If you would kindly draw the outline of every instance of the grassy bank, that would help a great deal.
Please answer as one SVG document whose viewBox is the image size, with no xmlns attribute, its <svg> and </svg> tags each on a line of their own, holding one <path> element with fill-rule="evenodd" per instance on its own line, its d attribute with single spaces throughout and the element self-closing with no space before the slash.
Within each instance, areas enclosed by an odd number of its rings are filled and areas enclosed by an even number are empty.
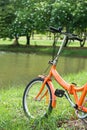
<svg viewBox="0 0 87 130">
<path fill-rule="evenodd" d="M 14 40 L 4 39 L 6 40 L 0 39 L 0 51 L 10 52 L 14 52 L 18 53 L 16 52 L 26 53 L 30 53 L 45 54 L 52 54 L 57 52 L 61 42 L 60 40 L 56 45 L 58 47 L 55 47 L 55 51 L 52 46 L 53 42 L 53 39 L 47 39 L 47 37 L 43 35 L 39 36 L 40 35 L 36 36 L 34 40 L 32 38 L 31 41 L 31 46 L 26 46 L 26 38 L 24 37 L 19 38 L 19 44 L 20 42 L 19 46 L 17 46 L 13 45 Z M 87 54 L 87 42 L 86 42 L 84 47 L 82 49 L 80 46 L 79 42 L 75 42 L 77 41 L 73 42 L 72 42 L 68 44 L 68 47 L 64 48 L 64 52 L 63 50 L 62 55 L 67 56 L 85 56 L 86 58 Z"/>
<path fill-rule="evenodd" d="M 57 106 L 53 111 L 51 115 L 50 115 L 48 119 L 40 120 L 31 120 L 27 119 L 25 115 L 24 114 L 22 106 L 22 97 L 25 86 L 21 85 L 23 86 L 10 86 L 6 89 L 1 89 L 0 92 L 0 130 L 34 130 L 32 129 L 39 130 L 65 130 L 64 128 L 65 122 L 67 122 L 69 120 L 73 120 L 75 117 L 76 119 L 74 111 L 70 106 L 70 105 L 65 98 L 60 99 L 59 97 L 57 100 Z M 67 76 L 64 76 L 64 79 L 69 82 L 75 82 L 79 85 L 77 86 L 83 85 L 86 81 L 87 83 L 87 72 L 80 72 L 80 73 L 76 75 L 77 74 L 71 74 Z M 72 126 L 72 130 L 76 129 L 74 128 L 76 127 Z M 54 81 L 55 86 L 59 87 L 58 86 L 55 82 Z"/>
<path fill-rule="evenodd" d="M 23 53 L 31 53 L 42 54 L 46 55 L 44 54 L 48 54 L 52 55 L 54 52 L 56 54 L 58 50 L 59 47 L 57 46 L 54 51 L 53 47 L 52 49 L 52 46 L 28 46 L 22 45 L 18 46 L 8 45 L 0 45 L 0 51 L 10 52 Z M 61 54 L 61 55 L 66 56 L 80 56 L 87 57 L 87 47 L 82 48 L 76 47 L 68 47 L 64 48 Z"/>
</svg>

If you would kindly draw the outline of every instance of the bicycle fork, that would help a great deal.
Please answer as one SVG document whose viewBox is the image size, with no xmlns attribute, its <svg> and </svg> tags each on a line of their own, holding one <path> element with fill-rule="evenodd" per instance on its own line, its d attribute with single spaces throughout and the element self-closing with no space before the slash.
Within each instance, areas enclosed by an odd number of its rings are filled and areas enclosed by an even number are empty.
<svg viewBox="0 0 87 130">
<path fill-rule="evenodd" d="M 55 92 L 55 90 L 52 83 L 50 78 L 48 77 L 44 77 L 40 75 L 41 78 L 44 78 L 44 82 L 43 82 L 39 92 L 38 93 L 35 98 L 35 100 L 38 100 L 39 101 L 43 99 L 45 95 L 46 97 L 46 102 L 49 100 L 48 97 L 47 93 L 48 95 L 48 91 L 47 89 L 41 97 L 40 96 L 43 91 L 45 87 L 46 82 L 50 88 L 50 89 L 52 96 L 52 107 L 55 108 L 56 106 L 56 95 L 54 94 Z"/>
</svg>

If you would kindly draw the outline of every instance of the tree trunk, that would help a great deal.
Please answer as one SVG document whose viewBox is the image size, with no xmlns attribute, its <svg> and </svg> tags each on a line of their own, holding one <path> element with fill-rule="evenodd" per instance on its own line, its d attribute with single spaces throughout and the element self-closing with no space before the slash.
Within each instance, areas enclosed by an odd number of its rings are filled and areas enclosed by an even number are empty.
<svg viewBox="0 0 87 130">
<path fill-rule="evenodd" d="M 84 33 L 84 37 L 82 42 L 80 42 L 80 47 L 84 47 L 86 40 L 86 30 Z"/>
<path fill-rule="evenodd" d="M 82 41 L 84 42 L 80 42 L 80 47 L 83 47 L 85 44 L 85 40 Z"/>
<path fill-rule="evenodd" d="M 64 47 L 67 47 L 68 41 L 69 39 L 67 35 L 66 40 Z M 68 25 L 67 27 L 66 25 L 66 32 L 70 32 L 69 29 Z"/>
<path fill-rule="evenodd" d="M 19 44 L 18 39 L 19 39 L 17 35 L 15 35 L 15 39 L 13 43 L 13 45 L 14 45 L 18 46 Z"/>
<path fill-rule="evenodd" d="M 26 45 L 30 46 L 30 37 L 27 33 L 26 37 L 26 41 L 27 39 Z"/>
<path fill-rule="evenodd" d="M 68 41 L 68 37 L 67 35 L 66 41 L 64 47 L 67 47 Z"/>
</svg>

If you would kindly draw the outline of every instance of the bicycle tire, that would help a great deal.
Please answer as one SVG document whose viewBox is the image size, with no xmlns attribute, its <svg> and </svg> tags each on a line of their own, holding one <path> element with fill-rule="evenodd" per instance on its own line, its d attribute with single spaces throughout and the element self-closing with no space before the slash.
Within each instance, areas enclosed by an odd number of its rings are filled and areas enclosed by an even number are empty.
<svg viewBox="0 0 87 130">
<path fill-rule="evenodd" d="M 25 113 L 28 118 L 36 118 L 49 117 L 47 116 L 51 113 L 52 109 L 52 96 L 50 88 L 48 84 L 46 82 L 45 87 L 41 94 L 43 95 L 44 91 L 45 92 L 46 90 L 48 95 L 46 95 L 50 97 L 48 97 L 48 101 L 46 104 L 46 96 L 44 96 L 44 98 L 40 101 L 35 100 L 35 97 L 38 93 L 40 90 L 42 82 L 43 84 L 44 79 L 42 78 L 35 78 L 37 79 L 33 79 L 26 87 L 23 95 L 23 108 Z"/>
</svg>

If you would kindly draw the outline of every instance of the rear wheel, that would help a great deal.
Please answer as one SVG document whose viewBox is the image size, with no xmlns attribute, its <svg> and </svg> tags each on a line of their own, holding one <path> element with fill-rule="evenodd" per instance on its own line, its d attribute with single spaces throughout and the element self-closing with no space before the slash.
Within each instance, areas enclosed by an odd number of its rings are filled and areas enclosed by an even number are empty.
<svg viewBox="0 0 87 130">
<path fill-rule="evenodd" d="M 50 113 L 52 110 L 52 105 L 51 107 L 52 101 L 52 96 L 50 88 L 48 84 L 46 83 L 44 88 L 39 97 L 37 98 L 39 99 L 35 99 L 35 98 L 39 92 L 43 82 L 43 79 L 41 78 L 37 78 L 33 80 L 27 85 L 27 87 L 25 89 L 23 96 L 23 108 L 25 113 L 28 117 L 35 118 L 41 118 L 45 116 L 47 117 Z"/>
<path fill-rule="evenodd" d="M 84 121 L 85 124 L 87 128 L 87 112 L 82 111 L 80 110 L 76 110 L 76 113 L 79 118 L 82 119 L 83 123 Z M 82 105 L 83 107 L 87 108 L 87 94 Z"/>
<path fill-rule="evenodd" d="M 86 118 L 83 119 L 84 124 L 85 123 L 87 129 L 87 114 L 87 113 L 83 113 L 84 116 L 86 116 Z M 83 104 L 83 105 L 86 109 L 87 107 L 87 93 Z"/>
</svg>

